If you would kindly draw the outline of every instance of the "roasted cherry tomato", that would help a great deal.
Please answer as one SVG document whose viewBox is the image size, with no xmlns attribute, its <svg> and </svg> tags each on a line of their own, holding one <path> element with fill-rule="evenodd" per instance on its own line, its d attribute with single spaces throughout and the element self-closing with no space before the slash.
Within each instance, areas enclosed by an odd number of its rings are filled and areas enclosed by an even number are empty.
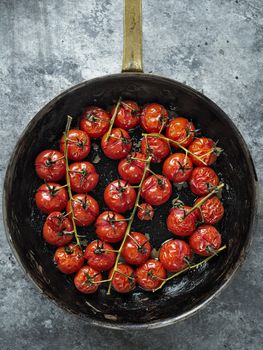
<svg viewBox="0 0 263 350">
<path fill-rule="evenodd" d="M 99 206 L 96 200 L 92 197 L 86 194 L 77 194 L 73 196 L 72 203 L 72 207 L 76 224 L 78 226 L 87 226 L 91 224 L 96 218 L 99 214 Z M 68 201 L 66 209 L 68 214 L 71 210 L 70 201 Z"/>
<path fill-rule="evenodd" d="M 43 236 L 46 241 L 50 244 L 58 246 L 62 246 L 67 244 L 72 240 L 73 236 L 73 225 L 70 219 L 69 218 L 64 216 L 61 212 L 57 211 L 50 213 L 46 220 L 43 227 Z"/>
<path fill-rule="evenodd" d="M 84 112 L 81 117 L 80 124 L 80 129 L 86 132 L 89 136 L 93 138 L 97 138 L 101 137 L 108 131 L 110 124 L 110 117 L 108 113 L 104 110 L 101 108 L 92 106 L 87 108 Z"/>
<path fill-rule="evenodd" d="M 144 263 L 150 256 L 152 248 L 150 243 L 146 236 L 144 234 L 137 232 L 131 232 L 129 236 L 126 240 L 123 247 L 122 251 L 122 255 L 126 262 L 133 265 L 140 265 Z"/>
<path fill-rule="evenodd" d="M 168 179 L 176 183 L 179 183 L 184 182 L 188 180 L 192 172 L 193 168 L 193 164 L 191 160 L 186 154 L 180 153 L 174 153 L 167 158 L 164 163 L 162 172 Z"/>
<path fill-rule="evenodd" d="M 154 215 L 154 210 L 152 206 L 150 204 L 146 203 L 141 203 L 137 212 L 137 215 L 140 220 L 152 220 L 152 219 Z"/>
<path fill-rule="evenodd" d="M 213 188 L 219 185 L 219 179 L 217 175 L 213 169 L 208 167 L 196 167 L 193 171 L 190 178 L 189 182 L 191 191 L 195 194 L 199 196 L 207 195 Z"/>
<path fill-rule="evenodd" d="M 166 271 L 161 262 L 157 260 L 153 259 L 150 259 L 147 261 L 142 265 L 137 268 L 135 273 L 137 282 L 143 290 L 152 291 L 160 286 L 160 285 L 166 277 Z"/>
<path fill-rule="evenodd" d="M 95 168 L 91 163 L 87 162 L 75 162 L 70 165 L 69 168 L 70 182 L 72 191 L 76 192 L 77 193 L 86 193 L 93 190 L 96 186 L 97 185 L 99 180 L 99 176 L 97 173 Z"/>
<path fill-rule="evenodd" d="M 104 153 L 108 158 L 113 159 L 115 160 L 124 158 L 130 153 L 132 146 L 132 142 L 128 132 L 123 129 L 119 128 L 114 128 L 111 132 L 109 137 L 107 141 L 107 132 L 103 137 L 101 143 L 101 147 Z"/>
<path fill-rule="evenodd" d="M 137 103 L 133 101 L 122 101 L 120 105 L 114 124 L 118 127 L 127 130 L 131 129 L 137 126 L 140 122 L 140 109 Z M 112 117 L 115 111 L 115 107 L 113 107 L 113 108 L 111 112 Z"/>
<path fill-rule="evenodd" d="M 112 182 L 106 187 L 106 188 L 104 192 L 104 200 L 106 204 L 109 208 L 110 209 L 119 213 L 123 213 L 127 211 L 132 209 L 135 203 L 136 197 L 136 193 L 134 189 L 128 183 L 123 180 L 116 180 Z"/>
<path fill-rule="evenodd" d="M 82 160 L 87 157 L 90 152 L 91 146 L 90 139 L 89 137 L 84 131 L 76 129 L 70 129 L 68 133 L 68 157 L 69 159 L 74 161 L 78 161 Z M 60 141 L 60 150 L 64 155 L 64 148 L 65 146 L 64 137 L 63 135 Z"/>
<path fill-rule="evenodd" d="M 210 225 L 203 225 L 198 227 L 198 228 L 189 239 L 189 243 L 193 251 L 197 254 L 203 256 L 208 256 L 216 253 L 216 251 L 220 248 L 221 244 L 221 236 L 220 234 L 214 226 Z"/>
<path fill-rule="evenodd" d="M 139 184 L 143 176 L 144 171 L 146 164 L 145 162 L 147 157 L 143 154 L 137 152 L 137 153 L 133 152 L 133 153 L 129 155 L 124 159 L 122 159 L 119 163 L 118 168 L 118 172 L 120 176 L 122 179 L 127 181 L 132 185 Z"/>
<path fill-rule="evenodd" d="M 114 249 L 110 244 L 103 242 L 99 240 L 96 240 L 92 242 L 86 247 L 84 254 L 84 256 L 87 261 L 88 265 L 98 271 L 104 271 L 108 270 L 112 268 L 115 262 L 116 256 Z"/>
<path fill-rule="evenodd" d="M 164 106 L 161 105 L 156 103 L 152 103 L 145 106 L 142 111 L 141 116 L 141 127 L 146 131 L 149 133 L 158 133 L 162 131 L 165 127 L 168 120 L 168 113 Z"/>
<path fill-rule="evenodd" d="M 77 289 L 81 292 L 85 294 L 91 294 L 96 292 L 99 286 L 102 279 L 102 275 L 91 267 L 89 266 L 83 266 L 77 273 L 74 278 L 74 283 Z"/>
<path fill-rule="evenodd" d="M 206 200 L 201 206 L 199 209 L 200 219 L 206 223 L 209 224 L 215 224 L 221 220 L 224 214 L 224 209 L 223 205 L 219 199 L 216 195 L 214 195 Z M 204 197 L 202 197 L 197 200 L 195 204 L 196 204 L 203 200 Z"/>
<path fill-rule="evenodd" d="M 47 183 L 42 185 L 38 188 L 38 189 L 35 196 L 36 205 L 43 213 L 48 214 L 52 213 L 54 211 L 62 211 L 66 206 L 68 199 L 68 194 L 65 188 L 60 185 L 61 184 L 50 182 Z"/>
<path fill-rule="evenodd" d="M 181 145 L 182 146 L 186 147 L 193 141 L 195 134 L 195 128 L 194 124 L 187 119 L 182 117 L 178 117 L 169 122 L 169 123 L 166 130 L 166 137 L 175 141 Z M 173 147 L 177 147 L 176 144 L 172 143 Z"/>
<path fill-rule="evenodd" d="M 181 240 L 169 240 L 162 245 L 160 250 L 159 257 L 160 261 L 165 269 L 169 272 L 177 272 L 185 268 L 189 265 L 189 263 L 191 256 L 191 250 L 189 245 L 185 242 Z"/>
<path fill-rule="evenodd" d="M 112 280 L 112 286 L 114 290 L 120 293 L 127 293 L 131 291 L 135 288 L 135 282 L 134 271 L 132 267 L 126 264 L 120 263 L 119 263 L 117 267 L 117 272 L 115 272 L 113 277 Z M 111 278 L 113 273 L 113 269 L 112 269 L 109 274 L 109 278 Z"/>
<path fill-rule="evenodd" d="M 172 186 L 170 182 L 165 176 L 159 175 L 152 175 L 145 179 L 142 185 L 142 189 L 141 194 L 142 198 L 148 203 L 156 206 L 161 205 L 168 201 L 171 196 L 172 192 Z"/>
<path fill-rule="evenodd" d="M 222 149 L 216 146 L 216 144 L 212 139 L 202 137 L 204 138 L 197 138 L 191 143 L 189 147 L 189 151 L 196 156 L 197 156 L 202 159 L 200 160 L 190 154 L 190 156 L 192 159 L 193 163 L 197 165 L 198 166 L 203 166 L 207 165 L 208 166 L 214 163 L 222 151 Z"/>
<path fill-rule="evenodd" d="M 156 137 L 144 137 L 141 141 L 141 152 L 146 155 L 152 157 L 152 162 L 155 163 L 159 163 L 168 156 L 170 152 L 170 148 L 168 142 L 160 138 Z"/>
<path fill-rule="evenodd" d="M 65 175 L 66 171 L 64 155 L 58 151 L 54 150 L 45 150 L 40 153 L 36 158 L 35 163 L 35 168 L 38 176 L 43 179 L 47 181 L 58 181 L 62 179 Z"/>
<path fill-rule="evenodd" d="M 184 205 L 183 206 L 177 207 L 172 208 L 167 218 L 167 227 L 169 231 L 178 236 L 187 236 L 191 235 L 194 231 L 196 227 L 196 224 L 198 212 L 196 211 L 193 212 L 186 216 L 187 212 L 192 208 Z"/>
<path fill-rule="evenodd" d="M 58 269 L 62 272 L 66 274 L 70 274 L 76 272 L 80 269 L 84 262 L 84 259 L 83 254 L 81 250 L 78 246 L 73 244 L 69 244 L 69 245 L 61 247 L 58 248 L 55 253 L 54 257 L 54 261 L 56 264 Z"/>
<path fill-rule="evenodd" d="M 127 228 L 127 222 L 124 217 L 120 214 L 116 213 L 112 211 L 106 211 L 102 213 L 98 216 L 98 217 L 95 224 L 97 236 L 102 240 L 106 242 L 114 243 L 118 242 L 123 239 L 124 236 Z"/>
</svg>

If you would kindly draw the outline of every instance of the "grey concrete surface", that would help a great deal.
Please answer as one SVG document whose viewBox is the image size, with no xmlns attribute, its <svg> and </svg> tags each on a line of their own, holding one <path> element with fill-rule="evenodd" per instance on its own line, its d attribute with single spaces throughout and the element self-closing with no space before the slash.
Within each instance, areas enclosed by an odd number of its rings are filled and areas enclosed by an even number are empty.
<svg viewBox="0 0 263 350">
<path fill-rule="evenodd" d="M 86 79 L 120 71 L 122 51 L 122 0 L 0 0 L 0 128 L 1 148 L 0 155 L 1 189 L 8 159 L 15 143 L 23 129 L 38 110 L 52 98 L 67 88 Z M 248 258 L 229 287 L 207 307 L 193 317 L 175 325 L 160 329 L 131 332 L 123 332 L 93 327 L 63 312 L 36 291 L 24 276 L 11 253 L 6 241 L 2 224 L 0 236 L 0 350 L 83 349 L 178 349 L 182 350 L 201 349 L 261 350 L 263 346 L 263 218 L 261 213 L 258 228 Z M 203 92 L 229 114 L 243 135 L 253 155 L 260 181 L 263 183 L 263 108 L 262 104 L 263 68 L 263 0 L 176 0 L 156 1 L 144 0 L 143 6 L 144 24 L 144 63 L 145 71 L 167 76 L 186 83 Z"/>
</svg>

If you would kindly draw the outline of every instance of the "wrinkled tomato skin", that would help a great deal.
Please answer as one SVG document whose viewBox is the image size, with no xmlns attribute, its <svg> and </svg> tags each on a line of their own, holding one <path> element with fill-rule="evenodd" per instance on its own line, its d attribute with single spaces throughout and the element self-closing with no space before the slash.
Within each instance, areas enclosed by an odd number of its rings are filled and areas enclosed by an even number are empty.
<svg viewBox="0 0 263 350">
<path fill-rule="evenodd" d="M 164 176 L 165 176 L 171 181 L 176 182 L 174 183 L 179 183 L 187 181 L 191 175 L 193 168 L 193 164 L 191 160 L 186 154 L 180 153 L 175 153 L 171 155 L 165 160 L 165 161 L 163 165 L 163 169 L 162 171 Z"/>
<path fill-rule="evenodd" d="M 77 194 L 73 196 L 72 202 L 72 206 L 76 225 L 79 226 L 84 227 L 89 225 L 94 222 L 96 218 L 99 214 L 99 206 L 96 200 L 92 197 L 86 194 Z M 68 201 L 66 209 L 67 213 L 70 213 L 71 209 L 70 205 L 70 201 Z"/>
<path fill-rule="evenodd" d="M 154 137 L 150 136 L 152 137 L 146 137 L 142 138 L 141 143 L 141 153 L 152 157 L 151 162 L 155 163 L 159 163 L 163 161 L 170 153 L 170 148 L 168 142 L 160 138 Z"/>
<path fill-rule="evenodd" d="M 211 224 L 211 225 L 215 224 L 221 220 L 224 214 L 224 207 L 222 203 L 216 195 L 209 198 L 203 203 L 199 209 L 199 214 L 200 220 L 204 220 L 204 223 Z M 205 197 L 201 197 L 194 203 L 197 204 Z"/>
<path fill-rule="evenodd" d="M 102 213 L 98 216 L 98 217 L 95 224 L 97 237 L 103 241 L 107 242 L 114 243 L 118 242 L 123 239 L 124 236 L 127 228 L 127 221 L 123 220 L 125 219 L 121 214 L 113 212 L 114 211 L 106 211 Z M 114 221 L 114 220 L 118 220 L 119 221 Z"/>
<path fill-rule="evenodd" d="M 121 160 L 118 165 L 118 172 L 121 178 L 129 182 L 129 184 L 134 185 L 139 184 L 143 176 L 146 164 L 145 159 L 146 161 L 146 156 L 142 154 L 137 152 L 133 152 L 132 154 L 127 156 L 127 158 Z M 139 159 L 131 159 L 131 157 L 137 158 Z M 141 159 L 142 161 L 139 160 Z"/>
<path fill-rule="evenodd" d="M 213 169 L 208 167 L 195 167 L 193 171 L 189 180 L 189 183 L 191 191 L 195 194 L 199 196 L 207 195 L 211 190 L 209 187 L 215 187 L 219 185 L 219 179 L 217 175 Z"/>
<path fill-rule="evenodd" d="M 154 210 L 152 206 L 148 203 L 141 203 L 137 212 L 137 214 L 138 218 L 142 221 L 144 220 L 149 221 L 147 220 L 152 220 L 154 215 Z"/>
<path fill-rule="evenodd" d="M 141 115 L 141 126 L 146 132 L 151 133 L 158 133 L 162 130 L 163 130 L 168 119 L 168 113 L 164 106 L 161 105 L 156 103 L 152 103 L 147 105 L 143 108 Z"/>
<path fill-rule="evenodd" d="M 207 166 L 211 165 L 216 161 L 217 157 L 216 153 L 213 151 L 216 147 L 215 143 L 212 139 L 208 138 L 197 138 L 190 144 L 189 149 L 189 151 L 193 154 L 199 157 L 201 157 L 202 161 L 190 155 L 191 158 L 194 164 L 198 166 Z"/>
<path fill-rule="evenodd" d="M 193 141 L 195 134 L 194 135 L 195 128 L 194 124 L 187 119 L 182 117 L 178 117 L 169 122 L 169 123 L 166 130 L 166 137 L 173 140 L 177 142 L 182 146 L 187 147 Z M 172 144 L 173 146 L 177 148 L 177 147 L 173 142 Z"/>
<path fill-rule="evenodd" d="M 64 156 L 61 152 L 54 150 L 49 150 L 51 149 L 43 151 L 36 157 L 35 162 L 35 167 L 37 175 L 42 179 L 46 181 L 50 181 L 53 182 L 61 180 L 65 175 L 66 171 L 65 161 Z"/>
<path fill-rule="evenodd" d="M 109 209 L 118 213 L 123 213 L 127 211 L 132 209 L 135 203 L 136 199 L 136 191 L 128 184 L 123 180 L 116 180 L 112 182 L 106 187 L 106 188 L 104 192 L 104 200 L 106 204 Z"/>
<path fill-rule="evenodd" d="M 80 161 L 87 157 L 90 152 L 91 146 L 90 138 L 89 137 L 84 131 L 76 129 L 70 129 L 68 133 L 68 159 L 75 161 Z M 64 155 L 64 149 L 65 145 L 64 134 L 61 138 L 60 143 L 60 150 Z"/>
<path fill-rule="evenodd" d="M 78 271 L 82 266 L 84 262 L 84 259 L 83 254 L 81 250 L 78 246 L 73 244 L 69 244 L 68 246 L 59 247 L 56 251 L 54 257 L 54 261 L 57 266 L 58 269 L 63 273 L 67 274 L 71 274 Z"/>
<path fill-rule="evenodd" d="M 87 133 L 91 138 L 99 138 L 103 136 L 108 130 L 110 125 L 110 117 L 108 113 L 104 110 L 101 108 L 93 106 L 90 106 L 85 110 L 81 117 L 80 124 L 80 129 Z"/>
<path fill-rule="evenodd" d="M 52 245 L 61 246 L 65 245 L 71 242 L 72 238 L 73 238 L 73 234 L 65 234 L 62 232 L 66 231 L 67 233 L 73 231 L 73 225 L 70 219 L 66 217 L 64 217 L 62 213 L 57 211 L 50 213 L 46 220 L 43 227 L 43 236 L 46 242 L 47 242 Z"/>
<path fill-rule="evenodd" d="M 169 240 L 162 245 L 159 256 L 160 261 L 164 267 L 168 272 L 177 272 L 187 267 L 188 265 L 187 261 L 189 261 L 191 257 L 191 250 L 189 244 L 181 240 Z"/>
<path fill-rule="evenodd" d="M 155 175 L 152 175 L 145 179 L 142 185 L 142 189 L 141 194 L 142 198 L 148 203 L 152 205 L 157 206 L 161 205 L 168 201 L 171 196 L 172 192 L 172 186 L 170 182 L 165 176 L 159 175 L 158 176 L 158 180 Z"/>
<path fill-rule="evenodd" d="M 147 260 L 150 256 L 152 248 L 150 243 L 146 236 L 143 234 L 139 232 L 131 232 L 130 236 L 127 238 L 124 244 L 122 251 L 122 255 L 125 260 L 128 264 L 135 265 L 140 265 L 147 261 Z"/>
<path fill-rule="evenodd" d="M 218 250 L 220 247 L 222 242 L 221 235 L 215 227 L 211 225 L 203 225 L 198 227 L 198 228 L 193 234 L 190 238 L 189 241 L 190 246 L 195 253 L 202 256 L 208 256 L 212 255 L 214 251 Z M 208 247 L 212 248 L 210 252 L 209 253 Z"/>
<path fill-rule="evenodd" d="M 140 109 L 137 103 L 133 101 L 122 101 L 124 102 L 121 102 L 114 124 L 118 127 L 127 130 L 135 128 L 139 123 L 140 125 Z M 111 112 L 111 116 L 113 116 L 116 107 L 113 107 L 112 111 Z"/>
<path fill-rule="evenodd" d="M 102 275 L 97 271 L 91 267 L 89 266 L 83 266 L 77 273 L 74 278 L 74 283 L 76 288 L 82 293 L 86 294 L 90 294 L 95 293 L 100 285 L 100 283 L 102 280 Z M 91 280 L 89 284 L 87 277 L 88 275 Z"/>
<path fill-rule="evenodd" d="M 111 159 L 116 160 L 124 158 L 130 153 L 132 146 L 132 142 L 130 136 L 126 130 L 119 128 L 113 128 L 107 141 L 107 133 L 102 137 L 101 146 L 102 149 L 104 153 L 107 157 Z"/>
<path fill-rule="evenodd" d="M 136 277 L 136 280 L 139 286 L 143 289 L 147 291 L 152 291 L 160 286 L 163 281 L 166 277 L 166 271 L 161 262 L 157 260 L 153 259 L 150 259 L 136 269 L 135 273 Z"/>
<path fill-rule="evenodd" d="M 169 231 L 178 236 L 189 236 L 195 231 L 197 218 L 197 212 L 195 211 L 190 214 L 184 218 L 186 212 L 187 213 L 192 208 L 184 205 L 182 208 L 178 207 L 179 208 L 172 208 L 167 218 L 167 227 Z"/>
<path fill-rule="evenodd" d="M 96 240 L 92 242 L 86 247 L 84 254 L 84 258 L 86 259 L 89 266 L 98 271 L 106 271 L 112 268 L 115 262 L 116 256 L 115 252 L 113 252 L 114 248 L 109 244 L 101 241 L 100 240 Z"/>
<path fill-rule="evenodd" d="M 118 271 L 122 272 L 121 273 L 117 272 L 115 272 L 113 277 L 112 280 L 112 286 L 114 290 L 120 293 L 128 293 L 134 289 L 136 284 L 134 275 L 134 271 L 132 267 L 128 265 L 123 263 L 119 263 L 117 267 Z M 109 278 L 111 278 L 113 273 L 113 268 L 109 273 Z M 126 277 L 129 276 L 130 278 Z"/>
<path fill-rule="evenodd" d="M 69 167 L 70 182 L 72 191 L 78 193 L 86 193 L 92 191 L 97 185 L 99 181 L 99 176 L 96 171 L 95 167 L 89 162 L 83 162 L 78 162 L 72 163 Z"/>
<path fill-rule="evenodd" d="M 66 206 L 68 199 L 68 194 L 65 188 L 61 188 L 61 185 L 57 183 L 49 182 L 48 183 L 41 185 L 38 189 L 35 195 L 35 199 L 38 209 L 42 211 L 43 213 L 48 214 L 52 213 L 54 211 L 62 211 Z"/>
</svg>

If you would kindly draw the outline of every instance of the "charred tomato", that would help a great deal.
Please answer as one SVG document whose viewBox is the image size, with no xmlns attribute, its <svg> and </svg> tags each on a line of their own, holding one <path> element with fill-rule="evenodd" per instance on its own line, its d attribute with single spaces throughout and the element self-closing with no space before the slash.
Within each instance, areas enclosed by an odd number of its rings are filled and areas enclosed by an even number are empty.
<svg viewBox="0 0 263 350">
<path fill-rule="evenodd" d="M 199 209 L 200 219 L 201 221 L 205 221 L 203 222 L 211 225 L 215 224 L 221 220 L 224 214 L 224 207 L 222 203 L 216 195 L 214 195 L 206 200 L 201 206 Z M 204 197 L 200 197 L 196 202 L 195 204 L 197 204 L 204 199 Z"/>
<path fill-rule="evenodd" d="M 91 294 L 96 292 L 102 280 L 102 275 L 97 271 L 91 267 L 89 266 L 83 266 L 77 273 L 74 278 L 74 283 L 77 289 L 82 293 L 87 294 Z"/>
<path fill-rule="evenodd" d="M 208 166 L 213 164 L 222 151 L 222 149 L 218 147 L 217 146 L 215 142 L 211 139 L 202 137 L 203 138 L 197 138 L 191 143 L 189 147 L 189 151 L 194 155 L 202 159 L 200 160 L 190 154 L 190 158 L 191 157 L 194 164 L 198 166 L 204 166 L 204 165 Z"/>
<path fill-rule="evenodd" d="M 221 235 L 215 227 L 211 225 L 202 225 L 198 227 L 198 228 L 189 239 L 189 243 L 193 251 L 197 254 L 203 256 L 209 256 L 216 253 L 216 251 L 220 248 L 221 244 Z"/>
<path fill-rule="evenodd" d="M 213 188 L 219 185 L 219 179 L 217 175 L 213 169 L 209 167 L 196 167 L 193 171 L 189 180 L 189 183 L 191 191 L 195 194 L 199 196 L 207 195 Z"/>
<path fill-rule="evenodd" d="M 113 278 L 112 276 L 113 272 L 113 268 L 109 274 L 109 278 L 112 278 L 112 286 L 114 290 L 120 293 L 127 293 L 131 291 L 135 288 L 135 282 L 134 271 L 132 267 L 128 265 L 123 263 L 119 263 L 117 267 L 117 271 L 115 272 Z"/>
<path fill-rule="evenodd" d="M 166 271 L 162 264 L 159 260 L 151 259 L 150 259 L 136 269 L 135 276 L 136 274 L 136 280 L 140 287 L 147 291 L 152 291 L 159 287 L 166 277 Z"/>
</svg>

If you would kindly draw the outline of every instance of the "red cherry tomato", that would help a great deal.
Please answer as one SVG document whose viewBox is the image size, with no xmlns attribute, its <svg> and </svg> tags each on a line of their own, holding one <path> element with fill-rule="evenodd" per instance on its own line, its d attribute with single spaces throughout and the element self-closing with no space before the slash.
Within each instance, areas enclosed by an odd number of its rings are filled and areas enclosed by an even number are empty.
<svg viewBox="0 0 263 350">
<path fill-rule="evenodd" d="M 97 236 L 102 240 L 106 242 L 114 243 L 118 242 L 123 239 L 124 236 L 127 228 L 127 222 L 124 217 L 120 214 L 110 211 L 106 211 L 102 213 L 98 216 L 98 217 L 95 224 Z"/>
<path fill-rule="evenodd" d="M 168 120 L 168 113 L 164 106 L 161 105 L 156 103 L 152 103 L 145 106 L 142 111 L 141 116 L 141 127 L 146 131 L 149 133 L 158 133 L 164 130 L 166 124 Z"/>
<path fill-rule="evenodd" d="M 79 226 L 87 226 L 91 224 L 96 218 L 99 214 L 99 206 L 96 200 L 92 197 L 86 194 L 77 194 L 73 196 L 72 203 L 72 207 L 75 219 L 76 225 Z M 68 201 L 66 209 L 67 213 L 70 213 L 71 210 L 70 201 Z"/>
<path fill-rule="evenodd" d="M 133 152 L 133 153 L 129 155 L 124 159 L 122 159 L 119 163 L 118 168 L 118 172 L 119 174 L 122 179 L 127 181 L 132 185 L 139 184 L 143 176 L 144 170 L 146 165 L 145 161 L 147 157 L 143 154 L 137 152 L 137 153 Z M 136 158 L 137 159 L 132 159 L 132 158 Z"/>
<path fill-rule="evenodd" d="M 141 152 L 146 155 L 152 157 L 152 162 L 155 163 L 159 163 L 170 154 L 170 148 L 168 142 L 160 138 L 156 137 L 144 137 L 141 141 Z"/>
<path fill-rule="evenodd" d="M 173 140 L 177 142 L 182 146 L 186 147 L 193 141 L 195 134 L 194 135 L 195 128 L 194 124 L 187 119 L 182 117 L 178 117 L 169 122 L 166 131 L 166 137 Z M 174 147 L 178 147 L 173 143 L 172 143 Z"/>
<path fill-rule="evenodd" d="M 112 210 L 117 212 L 118 213 L 123 213 L 127 211 L 132 209 L 135 203 L 136 197 L 136 193 L 134 189 L 128 183 L 123 180 L 116 180 L 112 182 L 106 187 L 106 188 L 104 192 L 104 200 L 107 206 Z"/>
<path fill-rule="evenodd" d="M 90 152 L 91 146 L 90 139 L 89 137 L 84 131 L 76 129 L 70 129 L 68 133 L 68 159 L 75 161 L 78 161 L 82 160 L 87 157 Z M 65 144 L 64 135 L 63 135 L 60 140 L 60 150 L 64 155 L 64 150 Z"/>
<path fill-rule="evenodd" d="M 80 129 L 87 133 L 90 137 L 94 138 L 98 138 L 103 136 L 108 130 L 110 125 L 110 117 L 108 113 L 104 110 L 101 108 L 92 106 L 87 108 L 84 112 L 81 117 L 80 124 Z"/>
<path fill-rule="evenodd" d="M 200 219 L 206 223 L 211 225 L 215 224 L 221 220 L 224 214 L 224 209 L 223 205 L 219 199 L 216 195 L 214 195 L 206 200 L 201 206 L 199 209 L 199 215 Z M 202 198 L 198 198 L 195 204 L 197 204 L 201 201 L 202 201 L 204 197 L 200 197 Z"/>
<path fill-rule="evenodd" d="M 70 219 L 64 216 L 61 212 L 56 211 L 49 214 L 49 215 L 46 220 L 43 227 L 43 236 L 46 241 L 50 244 L 58 246 L 62 246 L 67 244 L 72 240 L 73 236 L 73 225 Z"/>
<path fill-rule="evenodd" d="M 221 152 L 222 150 L 216 146 L 216 144 L 212 139 L 208 138 L 196 138 L 190 145 L 189 147 L 189 151 L 193 154 L 197 156 L 202 159 L 202 161 L 190 155 L 194 164 L 198 166 L 203 166 L 207 165 L 208 166 L 214 163 Z"/>
<path fill-rule="evenodd" d="M 132 142 L 128 132 L 123 129 L 119 128 L 114 128 L 111 132 L 109 137 L 107 141 L 107 132 L 103 137 L 101 143 L 101 147 L 104 153 L 108 158 L 113 159 L 115 160 L 124 158 L 130 153 L 132 146 Z"/>
<path fill-rule="evenodd" d="M 184 182 L 188 180 L 192 172 L 193 168 L 193 164 L 191 160 L 186 154 L 180 153 L 175 153 L 171 155 L 165 160 L 165 161 L 163 165 L 163 174 L 170 180 L 176 183 L 179 183 Z"/>
<path fill-rule="evenodd" d="M 75 162 L 70 165 L 69 168 L 70 182 L 72 191 L 78 193 L 85 193 L 91 191 L 95 188 L 98 183 L 99 179 L 99 175 L 97 173 L 95 168 L 91 163 L 87 162 Z"/>
<path fill-rule="evenodd" d="M 190 178 L 189 183 L 191 191 L 195 194 L 199 196 L 207 195 L 213 188 L 219 185 L 219 179 L 217 175 L 213 169 L 208 167 L 196 167 L 193 171 Z"/>
<path fill-rule="evenodd" d="M 122 101 L 120 105 L 114 124 L 118 127 L 127 130 L 134 128 L 140 123 L 140 109 L 137 103 L 133 101 Z M 115 107 L 113 107 L 113 108 L 111 112 L 112 117 L 115 111 Z"/>
<path fill-rule="evenodd" d="M 143 290 L 151 291 L 159 287 L 160 285 L 166 277 L 166 271 L 160 261 L 154 259 L 150 259 L 147 261 L 142 265 L 137 268 L 135 273 L 137 282 Z"/>
<path fill-rule="evenodd" d="M 141 194 L 142 198 L 148 203 L 156 206 L 161 205 L 168 201 L 171 196 L 172 192 L 172 186 L 170 182 L 165 176 L 159 175 L 152 175 L 145 179 L 142 185 L 142 189 Z"/>
<path fill-rule="evenodd" d="M 120 263 L 119 263 L 117 267 L 117 272 L 115 272 L 113 277 L 112 280 L 112 286 L 114 290 L 120 293 L 127 293 L 131 291 L 135 288 L 135 281 L 134 272 L 133 268 L 126 264 Z M 113 269 L 112 269 L 109 274 L 109 278 L 111 278 L 113 273 Z"/>
<path fill-rule="evenodd" d="M 125 260 L 128 264 L 136 265 L 140 265 L 144 263 L 150 256 L 152 248 L 150 243 L 146 236 L 144 234 L 137 232 L 131 232 L 130 236 L 127 238 L 123 246 L 122 253 L 122 255 Z"/>
<path fill-rule="evenodd" d="M 195 211 L 190 214 L 187 216 L 185 216 L 187 212 L 192 208 L 187 206 L 184 205 L 184 206 L 172 208 L 167 218 L 167 227 L 169 231 L 178 236 L 187 236 L 191 235 L 194 231 L 196 227 L 197 216 L 197 212 Z"/>
<path fill-rule="evenodd" d="M 96 292 L 102 280 L 102 275 L 91 267 L 89 266 L 83 266 L 77 273 L 74 278 L 74 283 L 77 289 L 81 292 L 85 294 L 91 294 Z"/>
<path fill-rule="evenodd" d="M 54 211 L 62 211 L 66 206 L 68 199 L 68 195 L 66 189 L 59 184 L 58 183 L 48 182 L 48 183 L 41 185 L 38 189 L 35 196 L 36 205 L 43 213 L 48 214 L 52 213 Z"/>
<path fill-rule="evenodd" d="M 116 256 L 114 249 L 110 244 L 103 242 L 99 240 L 96 240 L 92 242 L 86 247 L 84 254 L 84 256 L 87 261 L 88 265 L 98 271 L 104 271 L 108 270 L 112 268 L 115 262 Z"/>
<path fill-rule="evenodd" d="M 160 261 L 164 267 L 168 272 L 177 272 L 181 270 L 182 270 L 188 266 L 190 258 L 191 258 L 191 250 L 189 245 L 185 242 L 181 240 L 169 240 L 162 245 L 159 256 Z"/>
<path fill-rule="evenodd" d="M 58 151 L 54 150 L 45 150 L 40 153 L 36 158 L 35 163 L 35 168 L 38 176 L 43 179 L 47 181 L 58 181 L 62 179 L 65 175 L 66 171 L 64 156 L 63 154 Z"/>
<path fill-rule="evenodd" d="M 154 215 L 154 210 L 152 206 L 150 204 L 146 203 L 141 203 L 138 210 L 137 215 L 140 220 L 152 220 L 152 219 Z"/>
<path fill-rule="evenodd" d="M 220 248 L 221 244 L 221 236 L 217 229 L 211 225 L 203 225 L 198 227 L 198 228 L 189 239 L 189 243 L 193 251 L 197 254 L 203 256 L 208 256 L 213 254 Z"/>
<path fill-rule="evenodd" d="M 62 272 L 66 274 L 70 274 L 75 272 L 79 270 L 83 264 L 84 263 L 84 259 L 83 254 L 81 250 L 78 246 L 73 244 L 69 244 L 69 245 L 61 247 L 58 248 L 55 253 L 54 257 L 54 261 L 56 264 L 58 269 Z"/>
</svg>

